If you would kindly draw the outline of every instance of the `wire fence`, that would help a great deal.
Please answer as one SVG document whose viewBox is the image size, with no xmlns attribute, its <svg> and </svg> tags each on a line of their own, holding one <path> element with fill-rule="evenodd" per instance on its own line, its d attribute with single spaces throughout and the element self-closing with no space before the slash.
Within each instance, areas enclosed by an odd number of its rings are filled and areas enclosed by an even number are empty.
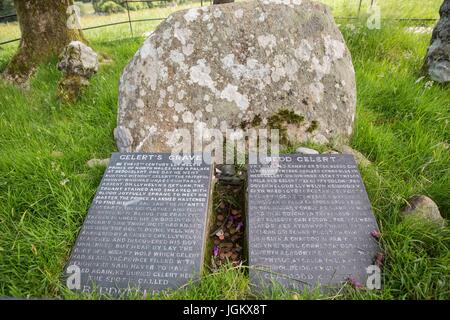
<svg viewBox="0 0 450 320">
<path fill-rule="evenodd" d="M 132 20 L 129 3 L 145 3 L 166 2 L 170 2 L 170 0 L 125 0 L 121 3 L 125 4 L 125 8 L 127 12 L 128 20 L 94 26 L 89 27 L 81 28 L 81 30 L 89 30 L 108 27 L 124 24 L 129 24 L 129 28 L 131 37 L 134 37 L 133 27 L 133 23 L 143 22 L 150 21 L 158 21 L 166 19 L 167 17 L 136 19 Z M 391 18 L 387 20 L 408 21 L 418 21 L 427 22 L 438 21 L 434 18 Z M 360 18 L 362 5 L 363 0 L 359 0 L 357 12 L 356 16 L 342 17 L 335 17 L 335 19 L 348 20 L 355 20 Z M 0 16 L 0 23 L 5 20 L 13 18 L 17 18 L 17 14 L 8 14 L 10 15 Z M 19 41 L 22 39 L 20 38 L 16 38 L 0 42 L 0 46 Z M 212 4 L 212 0 L 201 0 L 200 2 L 202 7 L 206 3 Z M 370 6 L 374 5 L 375 0 L 371 0 Z"/>
</svg>

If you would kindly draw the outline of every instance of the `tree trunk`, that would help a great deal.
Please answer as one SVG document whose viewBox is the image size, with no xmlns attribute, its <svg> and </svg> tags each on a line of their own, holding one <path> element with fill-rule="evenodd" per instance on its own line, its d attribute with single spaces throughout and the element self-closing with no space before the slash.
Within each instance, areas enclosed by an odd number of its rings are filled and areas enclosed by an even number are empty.
<svg viewBox="0 0 450 320">
<path fill-rule="evenodd" d="M 3 75 L 5 79 L 18 84 L 25 84 L 30 77 L 38 64 L 46 62 L 53 56 L 58 55 L 67 44 L 74 40 L 85 41 L 80 29 L 69 29 L 67 26 L 68 15 L 66 12 L 69 6 L 73 4 L 73 0 L 14 0 L 14 2 L 19 22 L 21 33 L 21 39 L 19 49 L 8 65 Z"/>
<path fill-rule="evenodd" d="M 233 0 L 213 0 L 213 4 L 218 4 L 231 3 L 235 1 Z"/>
</svg>

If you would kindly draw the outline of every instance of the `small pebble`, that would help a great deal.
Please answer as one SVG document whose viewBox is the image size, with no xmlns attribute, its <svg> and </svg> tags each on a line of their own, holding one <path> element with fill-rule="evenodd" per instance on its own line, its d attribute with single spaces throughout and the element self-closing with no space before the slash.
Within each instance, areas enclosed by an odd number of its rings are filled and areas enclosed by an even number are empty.
<svg viewBox="0 0 450 320">
<path fill-rule="evenodd" d="M 59 151 L 53 151 L 51 154 L 52 157 L 58 158 L 63 157 L 63 153 Z"/>
<path fill-rule="evenodd" d="M 297 153 L 304 154 L 318 154 L 320 153 L 316 150 L 304 147 L 299 147 L 296 151 Z"/>
<path fill-rule="evenodd" d="M 240 237 L 240 236 L 236 234 L 231 237 L 231 241 L 236 242 Z"/>
<path fill-rule="evenodd" d="M 108 166 L 109 162 L 110 159 L 108 158 L 104 159 L 92 159 L 88 161 L 87 162 L 87 166 L 91 168 L 99 166 L 104 166 L 104 167 Z"/>
</svg>

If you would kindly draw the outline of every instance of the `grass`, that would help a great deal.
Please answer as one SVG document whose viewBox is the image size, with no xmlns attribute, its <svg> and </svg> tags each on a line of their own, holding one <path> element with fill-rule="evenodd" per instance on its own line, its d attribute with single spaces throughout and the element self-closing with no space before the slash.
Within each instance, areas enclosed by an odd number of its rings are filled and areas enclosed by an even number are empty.
<svg viewBox="0 0 450 320">
<path fill-rule="evenodd" d="M 225 268 L 220 272 L 205 276 L 201 282 L 193 283 L 179 290 L 164 293 L 152 298 L 163 299 L 236 299 L 259 298 L 288 299 L 450 299 L 450 230 L 401 220 L 399 212 L 408 197 L 414 194 L 426 194 L 435 200 L 444 216 L 448 218 L 450 210 L 450 161 L 448 145 L 450 138 L 450 89 L 421 79 L 419 72 L 431 34 L 416 34 L 405 32 L 405 24 L 384 22 L 381 30 L 368 30 L 355 21 L 355 28 L 343 24 L 341 28 L 351 52 L 356 71 L 358 94 L 356 129 L 351 145 L 367 156 L 373 163 L 372 167 L 360 169 L 382 233 L 381 243 L 386 255 L 386 263 L 383 272 L 383 291 L 354 290 L 345 285 L 338 293 L 325 295 L 317 292 L 291 292 L 278 288 L 271 292 L 256 294 L 248 282 L 245 268 Z M 101 168 L 87 168 L 86 161 L 92 158 L 107 158 L 116 148 L 112 133 L 116 123 L 118 80 L 123 68 L 141 44 L 142 38 L 111 41 L 107 33 L 89 38 L 94 49 L 108 54 L 115 60 L 112 64 L 102 66 L 80 101 L 72 105 L 62 105 L 56 98 L 56 85 L 61 76 L 55 67 L 56 60 L 40 67 L 32 81 L 30 90 L 23 91 L 0 81 L 0 295 L 62 298 L 100 298 L 94 295 L 77 296 L 63 288 L 60 281 L 63 268 L 103 173 Z M 5 67 L 14 50 L 12 46 L 0 51 L 0 71 Z"/>
</svg>

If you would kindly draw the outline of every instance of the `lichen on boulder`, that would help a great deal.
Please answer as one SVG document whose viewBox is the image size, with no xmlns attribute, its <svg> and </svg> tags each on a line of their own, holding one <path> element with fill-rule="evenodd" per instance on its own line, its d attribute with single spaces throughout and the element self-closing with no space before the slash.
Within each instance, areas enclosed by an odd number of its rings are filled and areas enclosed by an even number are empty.
<svg viewBox="0 0 450 320">
<path fill-rule="evenodd" d="M 288 142 L 307 142 L 326 143 L 337 140 L 346 143 L 352 134 L 356 102 L 355 76 L 350 54 L 328 8 L 323 4 L 302 0 L 282 1 L 251 1 L 197 8 L 177 12 L 169 16 L 146 40 L 125 69 L 120 79 L 118 124 L 114 134 L 120 151 L 169 151 L 173 144 L 173 135 L 180 129 L 201 132 L 214 128 L 222 130 L 239 128 L 244 129 L 252 127 L 267 128 L 273 125 L 282 132 Z"/>
<path fill-rule="evenodd" d="M 440 83 L 450 83 L 450 0 L 444 0 L 444 1 L 440 8 L 440 19 L 435 27 L 433 31 L 431 42 L 425 59 L 424 70 L 427 72 L 431 79 Z"/>
</svg>

